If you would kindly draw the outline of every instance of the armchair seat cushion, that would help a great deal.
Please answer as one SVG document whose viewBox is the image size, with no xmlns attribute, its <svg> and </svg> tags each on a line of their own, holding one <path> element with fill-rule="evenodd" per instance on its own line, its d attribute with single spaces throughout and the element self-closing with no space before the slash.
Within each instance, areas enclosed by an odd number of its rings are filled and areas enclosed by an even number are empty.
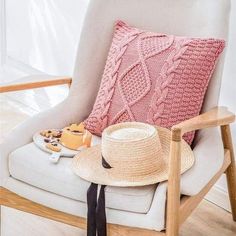
<svg viewBox="0 0 236 236">
<path fill-rule="evenodd" d="M 70 166 L 72 159 L 70 158 L 62 158 L 57 165 L 49 162 L 49 154 L 41 150 L 32 143 L 30 143 L 17 149 L 9 155 L 9 171 L 11 176 L 16 179 L 35 187 L 75 200 L 83 202 L 86 202 L 87 190 L 90 184 L 90 183 L 80 178 L 73 173 Z M 130 188 L 106 187 L 106 206 L 109 208 L 139 213 L 146 213 L 149 211 L 156 188 L 156 185 L 150 185 L 150 186 Z"/>
</svg>

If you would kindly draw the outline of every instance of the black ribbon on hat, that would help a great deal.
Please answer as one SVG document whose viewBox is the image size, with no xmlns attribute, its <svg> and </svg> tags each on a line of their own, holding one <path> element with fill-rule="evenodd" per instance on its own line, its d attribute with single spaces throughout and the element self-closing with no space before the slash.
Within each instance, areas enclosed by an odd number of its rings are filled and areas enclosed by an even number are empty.
<svg viewBox="0 0 236 236">
<path fill-rule="evenodd" d="M 97 195 L 98 185 L 93 183 L 92 182 L 87 192 L 87 203 L 88 207 L 87 218 L 87 236 L 107 236 L 106 220 L 105 205 L 105 185 L 101 185 L 101 187 L 98 199 L 97 200 Z"/>
<path fill-rule="evenodd" d="M 111 169 L 112 168 L 108 162 L 107 162 L 103 156 L 102 157 L 102 166 L 107 169 Z"/>
<path fill-rule="evenodd" d="M 91 184 L 87 192 L 87 204 L 88 208 L 87 217 L 87 236 L 107 236 L 106 220 L 105 203 L 105 185 L 101 185 L 100 192 L 98 198 L 97 197 L 98 188 L 98 184 L 92 183 Z M 108 169 L 112 168 L 102 155 L 102 166 L 107 169 Z"/>
<path fill-rule="evenodd" d="M 92 182 L 87 192 L 87 204 L 88 208 L 87 217 L 87 236 L 96 236 L 96 217 L 97 199 L 97 191 L 98 185 L 93 183 Z"/>
</svg>

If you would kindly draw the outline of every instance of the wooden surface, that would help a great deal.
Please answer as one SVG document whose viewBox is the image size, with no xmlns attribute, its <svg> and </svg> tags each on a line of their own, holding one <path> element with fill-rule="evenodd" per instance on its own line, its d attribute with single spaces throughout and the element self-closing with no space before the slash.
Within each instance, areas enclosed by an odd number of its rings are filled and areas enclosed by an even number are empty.
<svg viewBox="0 0 236 236">
<path fill-rule="evenodd" d="M 205 200 L 203 200 L 193 213 L 185 222 L 181 227 L 180 230 L 180 236 L 235 236 L 236 234 L 236 224 L 232 219 L 232 215 L 226 211 L 209 202 Z"/>
<path fill-rule="evenodd" d="M 236 180 L 235 165 L 233 155 L 229 155 L 228 151 L 226 157 L 223 167 L 221 169 L 199 194 L 193 197 L 186 199 L 180 209 L 180 167 L 181 163 L 180 154 L 180 146 L 182 135 L 188 132 L 206 128 L 229 125 L 231 123 L 235 121 L 235 115 L 229 111 L 226 107 L 215 107 L 209 111 L 190 119 L 173 126 L 171 129 L 171 139 L 170 158 L 168 180 L 168 188 L 167 209 L 166 220 L 167 224 L 166 226 L 167 236 L 177 236 L 179 231 L 180 224 L 182 224 L 197 206 L 213 186 L 220 177 L 225 171 L 227 168 L 227 177 L 229 189 L 229 192 L 233 214 L 234 221 L 236 217 L 236 186 Z M 226 135 L 224 143 L 228 143 L 228 144 L 224 146 L 230 149 L 230 153 L 233 153 L 232 148 L 232 140 L 228 131 L 228 135 Z M 232 163 L 230 168 L 228 168 L 231 162 L 232 159 Z"/>
<path fill-rule="evenodd" d="M 181 141 L 176 142 L 172 140 L 171 143 L 170 152 L 169 169 L 168 178 L 169 176 L 168 182 L 167 201 L 166 228 L 167 232 L 167 236 L 177 236 L 179 231 L 179 221 L 180 193 L 180 179 L 181 157 Z"/>
<path fill-rule="evenodd" d="M 170 159 L 169 163 L 167 203 L 166 226 L 167 236 L 177 236 L 179 231 L 179 224 L 184 222 L 184 221 L 191 213 L 197 206 L 204 197 L 224 172 L 230 163 L 229 155 L 227 160 L 225 160 L 225 164 L 222 168 L 216 175 L 201 192 L 201 193 L 193 198 L 187 200 L 184 206 L 180 208 L 180 171 L 181 161 L 180 157 L 181 149 L 181 138 L 184 133 L 200 129 L 219 126 L 229 124 L 235 121 L 235 115 L 229 111 L 226 107 L 215 107 L 209 111 L 193 118 L 182 122 L 172 127 L 171 133 Z M 230 174 L 230 180 L 231 188 L 235 190 L 233 186 L 236 180 L 232 180 L 232 176 L 235 177 L 232 168 Z M 234 208 L 235 202 L 235 198 L 236 192 L 231 197 L 233 203 L 232 207 Z M 225 139 L 228 140 L 229 136 Z"/>
<path fill-rule="evenodd" d="M 3 84 L 0 84 L 0 93 L 7 92 L 24 90 L 31 89 L 39 88 L 43 87 L 54 86 L 58 85 L 67 84 L 70 86 L 72 79 L 68 77 L 57 77 L 55 78 L 47 79 L 39 81 L 27 82 L 20 82 L 20 81 L 16 83 L 15 82 Z"/>
<path fill-rule="evenodd" d="M 224 145 L 225 148 L 229 149 L 231 162 L 229 166 L 226 171 L 226 173 L 228 188 L 229 196 L 231 205 L 233 220 L 236 221 L 236 169 L 234 152 L 233 147 L 231 134 L 229 125 L 224 125 L 226 126 L 222 126 L 221 129 L 222 137 Z"/>
<path fill-rule="evenodd" d="M 235 116 L 236 115 L 231 112 L 225 107 L 215 107 L 209 111 L 202 114 L 191 119 L 182 122 L 172 127 L 172 130 L 176 132 L 180 132 L 182 136 L 184 133 L 196 130 L 207 128 L 220 126 L 229 124 L 235 121 Z"/>
</svg>

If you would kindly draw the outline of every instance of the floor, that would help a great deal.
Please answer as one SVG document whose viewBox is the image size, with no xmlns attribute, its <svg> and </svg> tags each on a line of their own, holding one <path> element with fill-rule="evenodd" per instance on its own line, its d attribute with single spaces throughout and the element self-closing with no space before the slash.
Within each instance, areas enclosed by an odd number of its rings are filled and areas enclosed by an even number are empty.
<svg viewBox="0 0 236 236">
<path fill-rule="evenodd" d="M 232 219 L 232 215 L 226 211 L 211 203 L 205 200 L 198 207 L 191 216 L 187 220 L 183 225 L 181 229 L 181 236 L 235 236 L 236 234 L 236 223 Z"/>
<path fill-rule="evenodd" d="M 26 120 L 37 113 L 54 105 L 66 97 L 67 93 L 66 87 L 58 86 L 58 87 L 21 92 L 5 94 L 0 95 L 0 139 L 4 137 L 7 133 L 20 123 Z M 39 217 L 24 213 L 8 208 L 3 208 L 2 211 L 3 220 L 2 225 L 2 232 L 1 236 L 32 236 L 30 235 L 39 236 L 43 235 L 46 236 L 51 236 L 55 235 L 58 236 L 67 235 L 65 236 L 85 235 L 85 233 L 80 230 L 73 227 Z M 187 235 L 196 236 L 236 236 L 236 223 L 232 221 L 231 214 L 224 210 L 207 201 L 203 201 L 200 206 L 196 209 L 194 213 L 185 223 L 181 229 L 181 235 L 183 236 Z"/>
<path fill-rule="evenodd" d="M 36 216 L 27 213 L 23 213 L 16 210 L 4 207 L 2 210 L 2 232 L 1 236 L 66 236 L 85 236 L 86 232 L 77 228 L 53 221 L 49 220 Z M 236 236 L 236 223 L 232 221 L 231 214 L 209 202 L 204 200 L 187 221 L 186 221 L 181 228 L 180 236 Z"/>
</svg>

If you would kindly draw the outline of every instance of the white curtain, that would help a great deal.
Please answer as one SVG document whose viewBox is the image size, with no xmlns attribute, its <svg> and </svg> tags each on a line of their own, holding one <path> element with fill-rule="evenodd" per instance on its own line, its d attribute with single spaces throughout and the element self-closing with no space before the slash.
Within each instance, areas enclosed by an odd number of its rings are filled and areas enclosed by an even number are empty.
<svg viewBox="0 0 236 236">
<path fill-rule="evenodd" d="M 57 75 L 70 75 L 72 72 L 75 55 L 83 20 L 89 0 L 22 0 L 18 1 L 14 0 L 6 0 L 7 52 L 8 56 L 12 59 L 46 73 Z"/>
</svg>

